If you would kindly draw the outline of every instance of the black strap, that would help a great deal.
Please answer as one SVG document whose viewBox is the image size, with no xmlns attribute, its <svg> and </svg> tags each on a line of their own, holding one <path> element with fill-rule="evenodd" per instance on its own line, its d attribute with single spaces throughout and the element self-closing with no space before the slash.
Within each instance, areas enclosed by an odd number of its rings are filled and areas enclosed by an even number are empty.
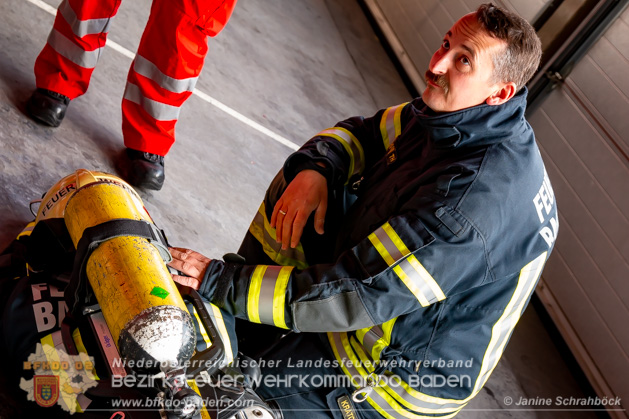
<svg viewBox="0 0 629 419">
<path fill-rule="evenodd" d="M 162 230 L 157 228 L 153 223 L 140 220 L 126 219 L 114 219 L 89 228 L 85 229 L 81 238 L 78 242 L 70 281 L 65 291 L 65 297 L 69 311 L 75 315 L 80 315 L 77 311 L 87 294 L 87 280 L 85 271 L 87 262 L 92 252 L 102 243 L 112 238 L 124 236 L 132 236 L 144 238 L 156 247 L 166 264 L 173 259 L 168 250 L 168 242 Z"/>
</svg>

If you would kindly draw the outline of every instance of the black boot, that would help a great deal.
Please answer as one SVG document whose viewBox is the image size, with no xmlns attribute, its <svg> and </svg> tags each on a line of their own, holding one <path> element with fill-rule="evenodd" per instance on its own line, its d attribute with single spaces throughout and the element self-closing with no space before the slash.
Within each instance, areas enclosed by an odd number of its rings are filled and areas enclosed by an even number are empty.
<svg viewBox="0 0 629 419">
<path fill-rule="evenodd" d="M 159 155 L 127 148 L 126 151 L 128 159 L 128 164 L 126 170 L 127 181 L 132 185 L 142 188 L 156 190 L 161 190 L 165 179 L 164 162 L 164 156 Z"/>
<path fill-rule="evenodd" d="M 70 102 L 69 98 L 63 95 L 46 89 L 38 88 L 29 99 L 26 108 L 29 115 L 36 121 L 52 127 L 58 127 L 63 119 L 65 115 L 68 106 Z"/>
</svg>

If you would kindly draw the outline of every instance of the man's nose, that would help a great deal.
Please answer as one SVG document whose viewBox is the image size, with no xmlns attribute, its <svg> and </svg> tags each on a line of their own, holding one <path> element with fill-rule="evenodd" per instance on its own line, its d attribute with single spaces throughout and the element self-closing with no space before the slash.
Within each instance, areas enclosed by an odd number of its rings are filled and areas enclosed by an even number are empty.
<svg viewBox="0 0 629 419">
<path fill-rule="evenodd" d="M 446 52 L 442 54 L 438 50 L 433 56 L 430 62 L 429 68 L 431 72 L 438 75 L 445 74 L 447 71 L 450 60 L 450 53 Z"/>
</svg>

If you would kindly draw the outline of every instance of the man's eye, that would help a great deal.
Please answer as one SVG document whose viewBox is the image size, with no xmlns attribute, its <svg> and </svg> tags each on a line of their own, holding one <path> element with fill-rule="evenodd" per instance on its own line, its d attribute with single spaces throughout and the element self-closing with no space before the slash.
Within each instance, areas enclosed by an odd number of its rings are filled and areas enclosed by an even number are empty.
<svg viewBox="0 0 629 419">
<path fill-rule="evenodd" d="M 445 50 L 449 49 L 450 45 L 448 40 L 444 40 L 442 44 L 442 48 L 447 49 Z"/>
<path fill-rule="evenodd" d="M 461 63 L 466 66 L 470 66 L 471 64 L 470 60 L 466 57 L 461 57 L 460 60 Z"/>
</svg>

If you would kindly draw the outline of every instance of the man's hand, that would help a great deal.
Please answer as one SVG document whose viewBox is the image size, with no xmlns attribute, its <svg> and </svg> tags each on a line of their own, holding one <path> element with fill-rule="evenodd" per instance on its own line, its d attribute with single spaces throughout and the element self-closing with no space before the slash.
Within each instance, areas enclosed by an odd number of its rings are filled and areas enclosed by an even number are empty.
<svg viewBox="0 0 629 419">
<path fill-rule="evenodd" d="M 316 232 L 320 234 L 324 234 L 324 225 L 328 196 L 326 177 L 314 170 L 303 170 L 296 175 L 274 207 L 270 223 L 271 228 L 276 228 L 276 240 L 282 243 L 282 249 L 294 248 L 299 244 L 302 233 L 310 214 L 315 211 L 314 227 Z"/>
<path fill-rule="evenodd" d="M 173 258 L 173 260 L 167 265 L 183 273 L 187 276 L 173 274 L 172 276 L 174 281 L 178 283 L 192 288 L 196 290 L 200 288 L 201 283 L 206 270 L 211 260 L 199 253 L 189 249 L 181 248 L 175 248 L 171 247 L 169 250 Z"/>
</svg>

